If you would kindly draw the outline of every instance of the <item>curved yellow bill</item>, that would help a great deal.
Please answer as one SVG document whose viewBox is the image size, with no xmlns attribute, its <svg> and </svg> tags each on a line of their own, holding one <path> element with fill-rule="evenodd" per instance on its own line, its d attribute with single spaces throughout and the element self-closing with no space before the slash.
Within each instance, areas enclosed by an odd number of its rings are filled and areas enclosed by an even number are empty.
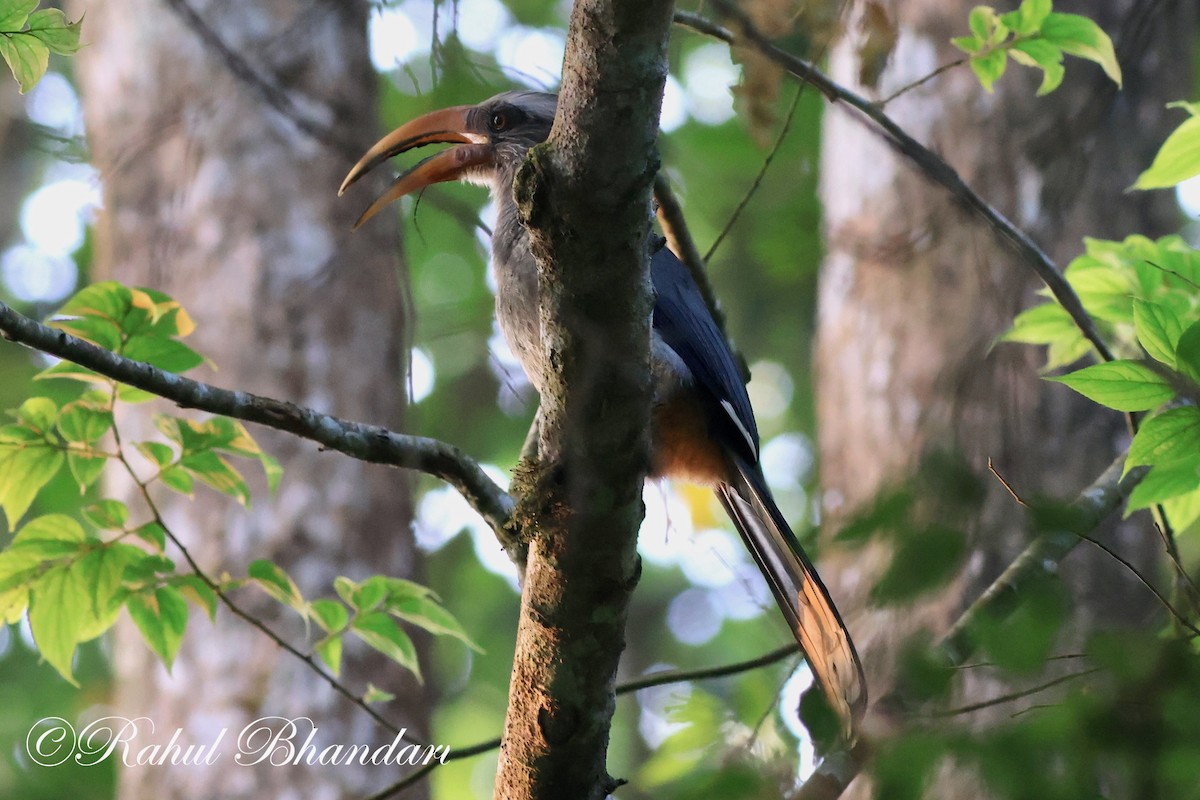
<svg viewBox="0 0 1200 800">
<path fill-rule="evenodd" d="M 423 161 L 399 177 L 389 190 L 371 204 L 354 225 L 355 230 L 376 214 L 386 205 L 407 194 L 435 183 L 459 179 L 467 169 L 490 163 L 492 158 L 486 133 L 472 131 L 469 113 L 474 106 L 457 106 L 425 114 L 401 126 L 372 146 L 349 172 L 339 188 L 339 197 L 351 185 L 372 169 L 390 157 L 424 145 L 442 143 L 456 143 L 460 145 Z"/>
<path fill-rule="evenodd" d="M 457 180 L 470 168 L 491 163 L 492 153 L 490 146 L 483 144 L 464 144 L 425 159 L 399 177 L 386 192 L 379 197 L 366 209 L 353 226 L 355 230 L 392 202 L 405 195 L 436 183 Z"/>
</svg>

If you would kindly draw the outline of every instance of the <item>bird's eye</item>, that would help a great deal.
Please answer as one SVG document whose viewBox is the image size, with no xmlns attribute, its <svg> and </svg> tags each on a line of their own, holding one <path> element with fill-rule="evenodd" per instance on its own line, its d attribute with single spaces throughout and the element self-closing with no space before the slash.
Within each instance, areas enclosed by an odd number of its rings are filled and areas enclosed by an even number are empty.
<svg viewBox="0 0 1200 800">
<path fill-rule="evenodd" d="M 502 112 L 495 112 L 490 119 L 490 127 L 495 131 L 504 131 L 508 126 L 508 118 L 506 114 Z"/>
</svg>

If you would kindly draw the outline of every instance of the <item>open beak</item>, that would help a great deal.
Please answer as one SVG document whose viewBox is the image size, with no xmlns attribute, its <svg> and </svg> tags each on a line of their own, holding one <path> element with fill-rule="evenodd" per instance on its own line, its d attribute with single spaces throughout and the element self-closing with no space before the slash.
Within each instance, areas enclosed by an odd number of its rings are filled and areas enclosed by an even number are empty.
<svg viewBox="0 0 1200 800">
<path fill-rule="evenodd" d="M 439 143 L 455 143 L 459 145 L 425 159 L 398 177 L 389 189 L 368 207 L 353 226 L 355 230 L 393 201 L 435 183 L 458 180 L 471 168 L 491 164 L 493 158 L 487 135 L 471 129 L 468 113 L 474 106 L 457 106 L 429 113 L 407 123 L 386 136 L 369 149 L 347 175 L 338 191 L 339 197 L 351 185 L 372 169 L 390 157 L 424 145 Z"/>
</svg>

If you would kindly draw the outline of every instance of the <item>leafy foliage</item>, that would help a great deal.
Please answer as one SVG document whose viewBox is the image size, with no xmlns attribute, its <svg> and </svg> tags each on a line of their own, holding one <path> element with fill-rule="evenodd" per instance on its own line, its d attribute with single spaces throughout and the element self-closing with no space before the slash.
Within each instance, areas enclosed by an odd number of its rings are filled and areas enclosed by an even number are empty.
<svg viewBox="0 0 1200 800">
<path fill-rule="evenodd" d="M 1064 384 L 1096 402 L 1119 411 L 1155 411 L 1178 400 L 1195 401 L 1200 395 L 1200 255 L 1177 235 L 1155 241 L 1134 235 L 1121 242 L 1085 240 L 1085 253 L 1072 261 L 1064 274 L 1120 359 L 1093 365 L 1050 379 Z M 1145 419 L 1131 445 L 1126 470 L 1135 466 L 1153 467 L 1127 503 L 1126 513 L 1162 503 L 1175 526 L 1182 529 L 1200 518 L 1200 447 L 1196 447 L 1196 408 L 1191 405 L 1181 408 L 1168 408 Z M 1087 353 L 1089 346 L 1062 307 L 1052 301 L 1019 314 L 1004 340 L 1048 345 L 1047 370 L 1069 365 Z"/>
<path fill-rule="evenodd" d="M 1017 10 L 999 15 L 991 6 L 978 6 L 969 13 L 970 35 L 952 39 L 952 44 L 969 55 L 969 64 L 986 90 L 992 91 L 994 83 L 1005 73 L 1009 58 L 1024 66 L 1043 70 L 1043 81 L 1038 90 L 1038 96 L 1050 93 L 1060 85 L 1065 74 L 1064 56 L 1068 54 L 1096 62 L 1119 87 L 1122 82 L 1121 70 L 1110 38 L 1095 22 L 1084 16 L 1052 12 L 1052 0 L 1023 0 Z"/>
<path fill-rule="evenodd" d="M 78 51 L 81 20 L 71 23 L 62 11 L 56 8 L 37 9 L 40 0 L 0 0 L 0 53 L 18 82 L 22 93 L 29 91 L 48 70 L 50 54 L 71 55 Z"/>
<path fill-rule="evenodd" d="M 270 491 L 275 492 L 283 473 L 276 459 L 263 451 L 240 422 L 219 416 L 200 421 L 169 414 L 155 414 L 154 422 L 163 439 L 123 443 L 113 416 L 117 402 L 140 403 L 153 396 L 65 361 L 49 366 L 35 377 L 39 380 L 65 379 L 84 383 L 85 389 L 61 407 L 49 396 L 35 395 L 10 412 L 13 422 L 0 428 L 0 506 L 15 536 L 0 553 L 0 617 L 12 624 L 26 615 L 41 656 L 72 682 L 76 647 L 106 632 L 124 608 L 152 651 L 170 668 L 187 630 L 189 601 L 213 619 L 221 596 L 248 582 L 259 587 L 281 603 L 295 609 L 326 632 L 315 651 L 337 673 L 347 632 L 419 675 L 416 650 L 401 621 L 475 646 L 462 627 L 424 586 L 378 575 L 359 584 L 342 578 L 335 585 L 341 600 L 308 600 L 280 567 L 266 560 L 250 563 L 246 579 L 216 582 L 201 573 L 182 571 L 163 551 L 173 539 L 150 499 L 149 488 L 155 484 L 190 497 L 197 481 L 248 506 L 251 494 L 248 482 L 229 457 L 258 461 Z M 184 372 L 205 360 L 182 341 L 195 327 L 181 305 L 159 292 L 109 282 L 84 287 L 51 317 L 51 326 L 167 372 Z M 120 500 L 105 497 L 79 510 L 83 521 L 61 514 L 44 514 L 17 527 L 45 487 L 66 465 L 80 492 L 92 491 L 107 465 L 124 469 L 141 491 L 146 508 L 137 513 Z M 139 453 L 148 472 L 135 470 L 131 451 Z"/>
</svg>

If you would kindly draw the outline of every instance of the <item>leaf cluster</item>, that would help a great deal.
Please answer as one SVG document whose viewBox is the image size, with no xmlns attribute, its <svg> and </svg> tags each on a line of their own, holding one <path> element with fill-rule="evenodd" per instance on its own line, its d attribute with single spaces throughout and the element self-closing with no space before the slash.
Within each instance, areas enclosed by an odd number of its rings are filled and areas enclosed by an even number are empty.
<svg viewBox="0 0 1200 800">
<path fill-rule="evenodd" d="M 1200 254 L 1176 235 L 1154 241 L 1138 235 L 1119 242 L 1086 239 L 1084 254 L 1073 260 L 1064 274 L 1120 359 L 1092 365 L 1049 379 L 1064 384 L 1097 403 L 1124 412 L 1155 412 L 1142 423 L 1126 459 L 1126 469 L 1146 465 L 1153 467 L 1129 498 L 1125 513 L 1162 503 L 1174 525 L 1181 530 L 1200 518 L 1200 411 L 1195 404 L 1200 395 Z M 1090 347 L 1059 303 L 1051 301 L 1021 313 L 1001 339 L 1048 346 L 1047 370 L 1063 367 L 1088 354 Z"/>
<path fill-rule="evenodd" d="M 1052 12 L 1052 0 L 1023 0 L 1017 10 L 999 15 L 991 6 L 976 6 L 969 14 L 970 35 L 953 38 L 951 44 L 968 54 L 968 62 L 984 88 L 989 92 L 1005 72 L 1009 58 L 1021 65 L 1042 70 L 1043 80 L 1037 92 L 1039 96 L 1050 93 L 1060 85 L 1065 75 L 1063 63 L 1066 54 L 1096 62 L 1119 87 L 1122 82 L 1122 75 L 1111 39 L 1093 20 L 1080 15 Z"/>
<path fill-rule="evenodd" d="M 50 53 L 69 55 L 76 53 L 80 46 L 79 38 L 82 19 L 72 22 L 57 8 L 37 9 L 41 0 L 0 0 L 0 53 L 20 86 L 21 93 L 28 92 L 48 70 Z"/>
<path fill-rule="evenodd" d="M 87 388 L 61 406 L 48 396 L 34 395 L 10 412 L 13 421 L 0 427 L 0 506 L 15 536 L 0 553 L 0 618 L 11 625 L 27 615 L 39 653 L 69 681 L 76 647 L 106 632 L 124 608 L 152 650 L 170 669 L 188 624 L 188 600 L 212 618 L 228 593 L 246 584 L 255 585 L 325 631 L 315 650 L 335 674 L 340 670 L 343 638 L 348 632 L 419 676 L 415 647 L 400 621 L 475 645 L 429 589 L 408 581 L 378 575 L 358 583 L 339 577 L 334 586 L 339 598 L 307 601 L 281 567 L 265 559 L 250 564 L 246 578 L 214 580 L 196 569 L 181 569 L 163 551 L 174 541 L 149 494 L 154 485 L 191 497 L 197 481 L 248 506 L 251 498 L 249 483 L 230 457 L 258 461 L 273 493 L 283 474 L 277 459 L 263 451 L 239 420 L 221 417 L 197 420 L 166 413 L 153 416 L 160 439 L 124 443 L 113 415 L 118 403 L 137 404 L 154 396 L 63 360 L 41 371 L 34 379 L 77 381 Z M 51 326 L 132 359 L 176 374 L 204 364 L 204 358 L 182 341 L 195 329 L 191 319 L 179 304 L 162 293 L 109 281 L 88 286 L 69 299 L 49 320 Z M 106 467 L 115 466 L 132 477 L 145 505 L 140 522 L 125 502 L 107 497 L 81 509 L 82 521 L 61 513 L 41 515 L 17 527 L 40 493 L 65 465 L 81 493 L 94 492 Z M 369 700 L 386 699 L 386 693 L 372 688 Z M 142 470 L 134 469 L 133 451 L 141 455 Z"/>
</svg>

